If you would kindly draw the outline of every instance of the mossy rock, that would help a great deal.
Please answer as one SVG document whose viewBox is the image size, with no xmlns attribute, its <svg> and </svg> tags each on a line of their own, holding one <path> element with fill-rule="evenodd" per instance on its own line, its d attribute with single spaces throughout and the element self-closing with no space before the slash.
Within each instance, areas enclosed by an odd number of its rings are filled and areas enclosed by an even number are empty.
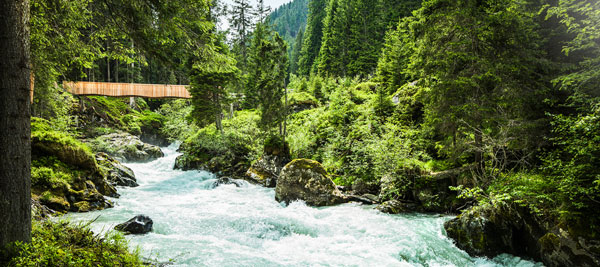
<svg viewBox="0 0 600 267">
<path fill-rule="evenodd" d="M 80 201 L 75 203 L 74 202 L 74 206 L 77 210 L 77 212 L 88 212 L 92 210 L 90 203 L 86 201 Z"/>
<path fill-rule="evenodd" d="M 276 186 L 276 193 L 275 197 L 277 201 L 282 201 L 288 203 L 297 200 L 304 200 L 308 205 L 319 206 L 324 206 L 337 204 L 345 202 L 345 198 L 337 188 L 334 182 L 327 176 L 327 172 L 319 162 L 308 159 L 295 159 L 286 165 L 282 170 Z"/>
<path fill-rule="evenodd" d="M 55 195 L 53 192 L 47 191 L 40 195 L 39 200 L 42 205 L 46 206 L 51 209 L 58 212 L 65 212 L 69 210 L 70 210 L 71 206 L 69 202 L 67 200 L 64 195 Z"/>
<path fill-rule="evenodd" d="M 49 155 L 54 156 L 61 161 L 81 169 L 94 171 L 98 169 L 97 164 L 89 148 L 82 143 L 70 137 L 63 134 L 51 131 L 46 132 L 38 132 L 32 133 L 32 157 Z"/>
</svg>

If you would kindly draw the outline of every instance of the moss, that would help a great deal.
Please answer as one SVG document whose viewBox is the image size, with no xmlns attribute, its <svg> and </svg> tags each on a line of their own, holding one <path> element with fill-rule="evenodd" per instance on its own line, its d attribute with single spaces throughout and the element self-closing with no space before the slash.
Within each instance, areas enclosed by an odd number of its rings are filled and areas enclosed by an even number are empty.
<svg viewBox="0 0 600 267">
<path fill-rule="evenodd" d="M 270 174 L 261 171 L 255 168 L 251 167 L 248 170 L 248 172 L 254 174 L 258 180 L 262 181 L 266 179 Z"/>
<path fill-rule="evenodd" d="M 51 131 L 53 130 L 51 126 L 49 121 L 41 118 L 35 117 L 31 117 L 31 132 L 38 132 Z"/>
<path fill-rule="evenodd" d="M 91 210 L 91 207 L 89 202 L 87 201 L 81 201 L 74 203 L 74 205 L 77 209 L 78 212 L 87 212 Z"/>
<path fill-rule="evenodd" d="M 63 195 L 55 195 L 56 192 L 46 191 L 44 192 L 43 192 L 39 198 L 39 201 L 44 205 L 52 209 L 60 212 L 61 211 L 68 211 L 70 208 L 70 204 Z"/>
<path fill-rule="evenodd" d="M 309 159 L 295 159 L 293 160 L 285 166 L 288 167 L 292 167 L 306 169 L 314 171 L 324 176 L 327 176 L 327 172 L 324 168 L 322 164 L 316 161 Z"/>
<path fill-rule="evenodd" d="M 71 174 L 60 171 L 55 171 L 54 169 L 47 167 L 38 167 L 32 166 L 31 173 L 31 179 L 32 187 L 45 187 L 54 189 L 59 190 L 66 191 L 70 188 L 70 184 L 74 179 Z"/>
<path fill-rule="evenodd" d="M 554 250 L 559 247 L 560 243 L 558 236 L 557 236 L 553 233 L 547 233 L 537 241 L 541 244 L 542 250 L 546 253 L 550 252 Z"/>
</svg>

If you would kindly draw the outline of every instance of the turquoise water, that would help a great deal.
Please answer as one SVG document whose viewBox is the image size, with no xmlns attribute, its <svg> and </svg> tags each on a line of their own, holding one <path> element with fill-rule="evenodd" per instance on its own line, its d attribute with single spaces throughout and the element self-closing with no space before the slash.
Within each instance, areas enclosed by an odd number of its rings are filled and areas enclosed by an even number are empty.
<svg viewBox="0 0 600 267">
<path fill-rule="evenodd" d="M 174 260 L 173 266 L 538 266 L 533 263 L 508 255 L 502 255 L 492 260 L 472 257 L 455 247 L 445 235 L 442 224 L 452 217 L 420 214 L 394 215 L 383 214 L 369 206 L 350 204 L 321 208 L 310 207 L 301 202 L 295 202 L 285 206 L 275 201 L 273 189 L 247 184 L 239 188 L 234 185 L 223 185 L 212 189 L 215 176 L 209 172 L 172 170 L 177 154 L 175 145 L 163 149 L 166 157 L 147 163 L 125 164 L 134 170 L 140 186 L 135 188 L 119 188 L 120 198 L 114 199 L 115 207 L 107 210 L 67 215 L 74 221 L 86 221 L 98 218 L 91 226 L 95 232 L 104 232 L 138 214 L 150 215 L 154 222 L 154 232 L 139 236 L 128 236 L 131 247 L 140 247 L 142 255 L 164 261 Z"/>
</svg>

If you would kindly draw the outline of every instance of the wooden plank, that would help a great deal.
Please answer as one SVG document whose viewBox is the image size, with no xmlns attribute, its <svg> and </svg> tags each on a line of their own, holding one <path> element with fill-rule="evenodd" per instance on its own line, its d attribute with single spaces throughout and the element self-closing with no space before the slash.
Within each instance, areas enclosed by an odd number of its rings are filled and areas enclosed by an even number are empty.
<svg viewBox="0 0 600 267">
<path fill-rule="evenodd" d="M 69 82 L 65 81 L 63 84 L 67 91 L 75 95 L 95 95 L 121 97 L 135 97 L 158 98 L 191 98 L 189 91 L 187 89 L 188 85 L 172 85 L 150 84 L 115 83 L 93 82 Z"/>
</svg>

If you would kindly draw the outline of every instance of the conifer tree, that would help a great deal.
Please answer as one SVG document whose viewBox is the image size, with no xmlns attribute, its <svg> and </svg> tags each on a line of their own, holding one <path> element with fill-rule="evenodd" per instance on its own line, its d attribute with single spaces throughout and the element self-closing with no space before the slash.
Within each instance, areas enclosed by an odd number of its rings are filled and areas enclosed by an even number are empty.
<svg viewBox="0 0 600 267">
<path fill-rule="evenodd" d="M 237 69 L 235 60 L 229 56 L 227 47 L 220 39 L 216 39 L 214 48 L 210 46 L 196 52 L 191 68 L 191 82 L 189 91 L 192 96 L 192 103 L 194 107 L 190 117 L 201 127 L 214 123 L 218 131 L 223 132 L 222 121 L 222 112 L 227 106 L 228 97 L 226 89 L 227 85 L 234 79 L 239 70 Z"/>
<path fill-rule="evenodd" d="M 288 60 L 287 47 L 284 40 L 279 35 L 271 30 L 266 23 L 258 23 L 254 32 L 251 49 L 250 65 L 252 70 L 249 75 L 249 80 L 247 94 L 246 98 L 248 99 L 248 94 L 256 96 L 253 103 L 248 103 L 247 105 L 259 108 L 261 115 L 260 128 L 266 132 L 270 132 L 274 127 L 279 126 L 280 130 L 280 134 L 283 134 L 282 124 L 285 116 L 285 107 L 282 101 L 285 91 L 285 80 L 287 76 Z"/>
<path fill-rule="evenodd" d="M 299 63 L 300 53 L 303 47 L 304 30 L 302 29 L 301 29 L 298 34 L 296 38 L 296 41 L 291 54 L 290 63 L 290 71 L 288 71 L 292 74 L 296 74 L 298 71 L 298 67 Z"/>
<path fill-rule="evenodd" d="M 246 65 L 247 61 L 247 50 L 249 42 L 249 36 L 252 29 L 253 21 L 256 14 L 254 10 L 250 4 L 249 0 L 234 0 L 231 8 L 230 15 L 230 24 L 233 30 L 234 36 L 234 43 L 240 55 L 239 60 L 242 70 L 245 70 Z"/>
<path fill-rule="evenodd" d="M 350 22 L 348 14 L 353 11 L 350 0 L 331 0 L 326 10 L 326 16 L 324 22 L 322 46 L 321 46 L 318 57 L 318 73 L 326 76 L 330 75 L 337 76 L 346 76 L 347 72 L 348 56 L 348 49 L 350 34 L 349 25 Z"/>
<path fill-rule="evenodd" d="M 428 122 L 449 137 L 452 144 L 468 144 L 467 151 L 473 153 L 475 161 L 483 167 L 484 159 L 483 134 L 492 138 L 501 131 L 505 131 L 527 114 L 530 106 L 534 105 L 533 95 L 544 90 L 538 82 L 539 77 L 535 73 L 539 58 L 544 58 L 537 48 L 541 40 L 535 30 L 535 24 L 530 13 L 526 12 L 520 3 L 508 0 L 490 1 L 462 0 L 458 1 L 430 0 L 423 3 L 423 7 L 416 13 L 416 20 L 419 24 L 411 26 L 416 36 L 416 48 L 410 64 L 411 71 L 421 78 L 421 85 L 428 88 L 426 110 Z M 466 151 L 454 151 L 453 153 L 461 153 Z"/>
<path fill-rule="evenodd" d="M 323 30 L 323 24 L 326 14 L 327 0 L 312 0 L 309 4 L 309 11 L 306 29 L 304 33 L 302 49 L 301 48 L 298 63 L 298 74 L 307 76 L 317 68 L 313 68 L 315 61 L 318 56 L 320 48 L 322 44 Z"/>
</svg>

